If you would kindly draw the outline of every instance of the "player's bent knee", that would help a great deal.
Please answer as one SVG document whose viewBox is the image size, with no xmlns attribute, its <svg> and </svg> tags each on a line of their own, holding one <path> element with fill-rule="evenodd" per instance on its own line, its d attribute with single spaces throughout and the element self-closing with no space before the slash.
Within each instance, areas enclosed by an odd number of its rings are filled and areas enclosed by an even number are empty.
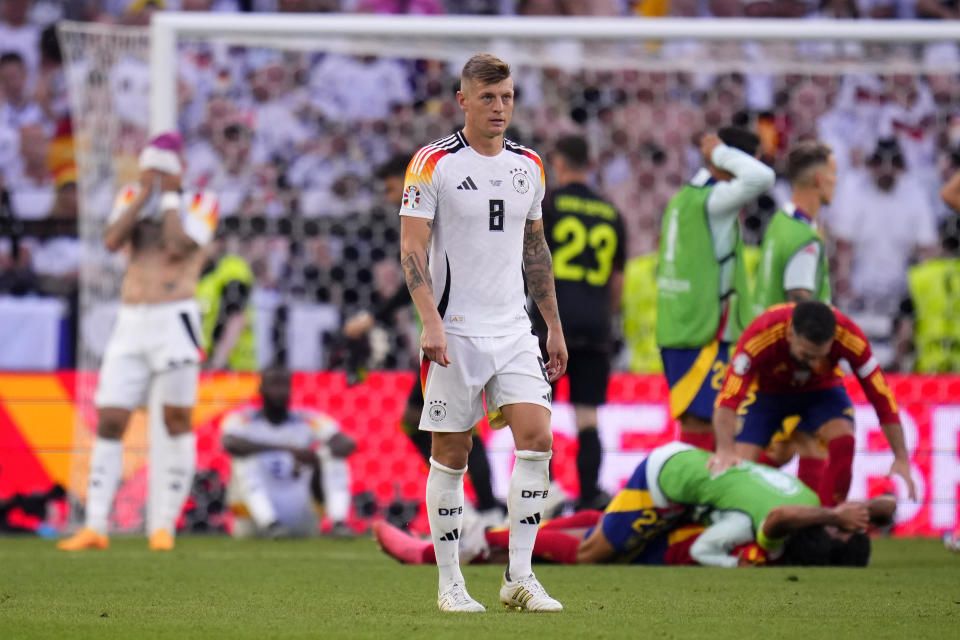
<svg viewBox="0 0 960 640">
<path fill-rule="evenodd" d="M 130 416 L 130 411 L 126 409 L 116 408 L 100 408 L 98 418 L 97 433 L 98 437 L 108 439 L 118 440 L 122 439 Z"/>
<path fill-rule="evenodd" d="M 817 432 L 817 436 L 824 441 L 828 442 L 837 438 L 845 436 L 855 436 L 854 425 L 850 420 L 843 418 L 836 418 L 830 420 L 823 424 Z"/>
<path fill-rule="evenodd" d="M 172 436 L 182 435 L 188 433 L 192 430 L 192 424 L 191 420 L 192 412 L 192 407 L 185 407 L 163 406 L 164 421 L 168 433 Z"/>
<path fill-rule="evenodd" d="M 462 469 L 467 466 L 467 462 L 473 443 L 470 431 L 452 433 L 434 432 L 432 438 L 431 457 L 444 466 L 454 469 Z"/>
</svg>

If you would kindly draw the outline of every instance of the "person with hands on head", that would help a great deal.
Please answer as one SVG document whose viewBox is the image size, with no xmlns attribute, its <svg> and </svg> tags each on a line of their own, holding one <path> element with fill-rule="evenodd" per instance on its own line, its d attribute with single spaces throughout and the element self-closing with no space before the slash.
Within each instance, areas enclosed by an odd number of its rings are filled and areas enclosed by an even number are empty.
<svg viewBox="0 0 960 640">
<path fill-rule="evenodd" d="M 458 539 L 462 529 L 464 500 L 463 479 L 471 446 L 471 431 L 485 411 L 503 416 L 493 426 L 511 426 L 516 459 L 508 491 L 509 559 L 498 596 L 504 607 L 534 611 L 562 611 L 562 604 L 548 595 L 530 568 L 532 551 L 549 492 L 551 383 L 566 372 L 567 353 L 556 300 L 551 256 L 544 236 L 541 207 L 545 186 L 543 163 L 535 152 L 504 137 L 513 112 L 514 88 L 508 64 L 490 54 L 477 54 L 462 69 L 458 102 L 466 117 L 463 129 L 419 149 L 408 166 L 401 209 L 401 263 L 407 284 L 423 324 L 420 341 L 425 405 L 419 429 L 432 432 L 432 447 L 425 499 L 439 573 L 438 606 L 441 611 L 480 612 L 485 608 L 468 594 L 459 565 Z M 524 280 L 546 323 L 548 362 L 544 362 L 525 307 Z"/>
<path fill-rule="evenodd" d="M 108 517 L 123 474 L 123 437 L 133 410 L 146 404 L 151 387 L 159 387 L 166 436 L 150 446 L 159 447 L 162 467 L 159 495 L 150 495 L 147 517 L 150 550 L 173 550 L 176 522 L 192 487 L 197 453 L 190 415 L 196 399 L 199 368 L 205 356 L 201 341 L 200 314 L 195 292 L 207 245 L 214 235 L 219 207 L 213 194 L 201 193 L 185 203 L 181 191 L 183 141 L 177 132 L 167 132 L 154 137 L 139 155 L 140 182 L 121 189 L 103 235 L 104 244 L 112 253 L 129 248 L 129 258 L 121 289 L 121 305 L 102 361 L 95 401 L 98 412 L 97 436 L 92 449 L 84 529 L 57 546 L 68 551 L 108 548 Z"/>
<path fill-rule="evenodd" d="M 713 424 L 718 450 L 706 463 L 713 473 L 719 474 L 743 460 L 756 460 L 779 428 L 784 416 L 800 415 L 797 428 L 827 443 L 828 459 L 817 493 L 823 506 L 833 506 L 844 502 L 850 485 L 855 444 L 852 404 L 843 386 L 843 374 L 838 362 L 843 359 L 849 363 L 877 413 L 883 432 L 895 456 L 889 475 L 899 475 L 906 485 L 909 497 L 915 501 L 916 493 L 896 401 L 861 329 L 844 314 L 819 301 L 805 301 L 798 304 L 775 305 L 754 320 L 738 342 L 715 406 Z"/>
<path fill-rule="evenodd" d="M 751 132 L 734 127 L 724 127 L 717 133 L 707 133 L 699 140 L 704 166 L 668 203 L 663 214 L 658 258 L 656 339 L 669 388 L 670 414 L 680 425 L 679 440 L 712 451 L 714 444 L 710 421 L 714 401 L 728 359 L 729 345 L 736 341 L 749 319 L 750 304 L 739 218 L 740 209 L 774 185 L 774 171 L 756 158 L 760 138 Z"/>
</svg>

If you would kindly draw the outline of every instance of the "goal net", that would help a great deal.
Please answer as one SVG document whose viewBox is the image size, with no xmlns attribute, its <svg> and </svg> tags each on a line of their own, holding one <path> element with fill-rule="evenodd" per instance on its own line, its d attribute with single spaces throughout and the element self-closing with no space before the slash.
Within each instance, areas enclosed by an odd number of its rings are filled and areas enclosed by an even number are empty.
<svg viewBox="0 0 960 640">
<path fill-rule="evenodd" d="M 383 188 L 390 161 L 454 130 L 463 121 L 455 97 L 459 70 L 470 55 L 488 50 L 512 65 L 519 98 L 509 136 L 545 154 L 559 135 L 578 132 L 588 139 L 596 162 L 592 180 L 625 217 L 629 258 L 620 369 L 656 373 L 659 363 L 652 342 L 654 252 L 658 243 L 660 214 L 667 201 L 701 163 L 694 141 L 701 132 L 736 123 L 760 134 L 763 159 L 781 171 L 790 144 L 819 137 L 833 146 L 841 178 L 860 172 L 880 137 L 898 139 L 910 173 L 937 208 L 936 189 L 960 142 L 958 47 L 945 25 L 902 22 L 549 19 L 193 14 L 157 13 L 149 29 L 70 23 L 59 26 L 71 103 L 78 160 L 83 254 L 77 385 L 78 412 L 71 491 L 82 498 L 95 426 L 93 399 L 97 372 L 118 302 L 125 257 L 106 253 L 100 239 L 114 193 L 136 176 L 136 155 L 151 133 L 177 128 L 186 140 L 185 189 L 215 191 L 221 201 L 217 253 L 241 256 L 254 280 L 245 307 L 255 346 L 253 367 L 277 360 L 300 372 L 294 400 L 332 413 L 362 444 L 353 464 L 353 493 L 367 493 L 381 506 L 395 499 L 418 500 L 422 494 L 421 462 L 397 428 L 416 356 L 416 323 L 408 309 L 376 329 L 366 351 L 344 350 L 339 328 L 344 319 L 385 299 L 404 284 L 396 262 L 399 223 Z M 617 490 L 642 453 L 673 432 L 653 378 L 623 378 L 625 385 L 644 384 L 643 389 L 616 387 L 600 419 L 607 424 L 602 485 Z M 256 393 L 254 377 L 234 369 L 203 374 L 197 412 L 200 472 L 225 471 L 217 442 L 218 418 Z M 163 437 L 142 414 L 135 417 L 125 441 L 125 474 L 111 526 L 129 532 L 143 529 L 149 437 Z M 554 414 L 559 481 L 575 492 L 572 452 L 577 448 L 572 408 L 561 401 Z M 747 242 L 758 243 L 766 220 L 789 195 L 783 183 L 748 207 L 743 221 Z M 188 527 L 220 521 L 215 473 L 195 486 Z M 504 494 L 512 447 L 497 431 L 490 438 L 496 492 Z M 853 493 L 866 491 L 866 476 L 886 473 L 887 457 L 860 455 Z M 350 387 L 346 375 L 326 372 L 347 363 L 350 376 L 362 370 L 395 370 Z M 632 445 L 619 438 L 628 426 L 638 433 Z"/>
</svg>

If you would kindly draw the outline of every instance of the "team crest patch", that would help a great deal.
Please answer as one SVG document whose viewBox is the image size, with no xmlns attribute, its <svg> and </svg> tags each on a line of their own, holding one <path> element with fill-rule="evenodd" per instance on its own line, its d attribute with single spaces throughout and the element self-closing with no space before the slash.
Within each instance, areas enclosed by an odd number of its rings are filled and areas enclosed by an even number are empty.
<svg viewBox="0 0 960 640">
<path fill-rule="evenodd" d="M 735 374 L 739 376 L 743 376 L 749 371 L 751 364 L 751 358 L 745 353 L 739 353 L 734 359 L 732 363 L 732 367 Z"/>
<path fill-rule="evenodd" d="M 403 195 L 402 204 L 404 208 L 414 209 L 419 206 L 421 199 L 421 193 L 419 189 L 416 185 L 410 185 L 405 190 Z"/>
<path fill-rule="evenodd" d="M 519 168 L 511 170 L 513 187 L 519 194 L 526 194 L 530 187 L 530 179 L 525 169 Z"/>
<path fill-rule="evenodd" d="M 432 422 L 440 422 L 444 420 L 446 416 L 445 402 L 439 400 L 435 400 L 430 403 L 428 414 Z"/>
</svg>

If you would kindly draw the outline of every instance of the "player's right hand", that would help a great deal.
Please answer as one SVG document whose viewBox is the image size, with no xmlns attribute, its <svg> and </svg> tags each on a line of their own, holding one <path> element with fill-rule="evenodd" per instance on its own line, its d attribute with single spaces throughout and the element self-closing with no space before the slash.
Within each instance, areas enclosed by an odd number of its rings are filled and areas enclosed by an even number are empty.
<svg viewBox="0 0 960 640">
<path fill-rule="evenodd" d="M 859 502 L 847 502 L 834 507 L 834 513 L 837 518 L 837 526 L 847 531 L 865 531 L 869 523 L 869 514 L 867 506 L 863 503 Z"/>
<path fill-rule="evenodd" d="M 451 363 L 447 356 L 446 349 L 447 345 L 446 340 L 445 331 L 442 323 L 431 325 L 425 323 L 421 334 L 420 345 L 424 355 L 428 359 L 445 367 Z"/>
<path fill-rule="evenodd" d="M 706 464 L 706 468 L 714 475 L 720 475 L 728 469 L 739 464 L 741 460 L 739 456 L 732 452 L 719 451 L 710 456 Z"/>
<path fill-rule="evenodd" d="M 711 159 L 713 150 L 722 143 L 721 139 L 714 133 L 705 133 L 700 140 L 700 151 L 707 163 L 712 163 Z"/>
<path fill-rule="evenodd" d="M 163 172 L 159 172 L 161 189 L 163 192 L 174 191 L 181 191 L 182 179 L 180 175 Z"/>
</svg>

